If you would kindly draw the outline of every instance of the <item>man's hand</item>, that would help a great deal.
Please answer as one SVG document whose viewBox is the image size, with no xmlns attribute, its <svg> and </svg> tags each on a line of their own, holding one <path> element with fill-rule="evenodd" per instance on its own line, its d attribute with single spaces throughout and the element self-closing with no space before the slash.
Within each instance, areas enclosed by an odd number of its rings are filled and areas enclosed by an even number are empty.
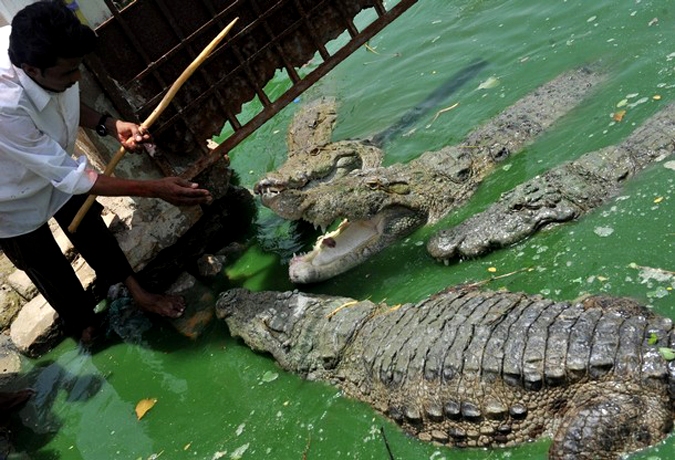
<svg viewBox="0 0 675 460">
<path fill-rule="evenodd" d="M 206 204 L 212 202 L 212 197 L 209 191 L 205 189 L 200 189 L 197 183 L 188 181 L 179 177 L 169 177 L 152 181 L 156 190 L 154 196 L 170 203 L 176 206 Z"/>
<path fill-rule="evenodd" d="M 114 132 L 118 140 L 124 147 L 127 151 L 136 152 L 141 151 L 143 144 L 148 144 L 152 142 L 152 138 L 148 130 L 141 126 L 134 123 L 128 122 L 121 120 L 114 120 Z"/>
<path fill-rule="evenodd" d="M 210 203 L 213 199 L 208 190 L 199 188 L 198 184 L 179 177 L 168 177 L 160 179 L 144 180 L 127 179 L 97 174 L 96 180 L 89 193 L 94 195 L 105 196 L 130 196 L 158 198 L 177 206 L 197 205 Z"/>
</svg>

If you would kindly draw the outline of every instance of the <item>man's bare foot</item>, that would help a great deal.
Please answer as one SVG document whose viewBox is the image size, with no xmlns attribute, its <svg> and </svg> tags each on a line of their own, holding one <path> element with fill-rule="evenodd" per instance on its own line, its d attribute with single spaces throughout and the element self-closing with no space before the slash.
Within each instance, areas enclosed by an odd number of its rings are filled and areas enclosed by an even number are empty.
<svg viewBox="0 0 675 460">
<path fill-rule="evenodd" d="M 169 318 L 179 318 L 184 313 L 185 307 L 185 303 L 184 298 L 178 295 L 162 294 L 156 294 L 148 292 L 140 286 L 134 277 L 129 277 L 124 283 L 128 289 L 138 308 L 145 312 L 152 313 Z"/>
<path fill-rule="evenodd" d="M 168 295 L 152 294 L 148 293 L 140 298 L 134 296 L 134 300 L 138 308 L 146 312 L 151 313 L 170 318 L 178 318 L 183 315 L 185 308 L 185 303 L 183 297 L 176 295 Z"/>
</svg>

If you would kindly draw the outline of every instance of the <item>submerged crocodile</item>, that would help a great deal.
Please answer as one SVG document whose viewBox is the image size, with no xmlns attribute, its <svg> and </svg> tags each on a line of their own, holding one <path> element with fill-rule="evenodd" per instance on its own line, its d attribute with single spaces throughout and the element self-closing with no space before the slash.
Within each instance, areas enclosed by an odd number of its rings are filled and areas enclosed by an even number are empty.
<svg viewBox="0 0 675 460">
<path fill-rule="evenodd" d="M 408 163 L 354 170 L 344 175 L 308 188 L 289 188 L 268 187 L 263 179 L 256 191 L 261 194 L 263 204 L 282 217 L 291 220 L 305 220 L 324 229 L 337 220 L 345 219 L 338 229 L 319 238 L 313 250 L 291 260 L 289 270 L 290 280 L 299 284 L 324 280 L 353 268 L 374 254 L 426 224 L 435 222 L 465 202 L 475 191 L 483 179 L 500 161 L 517 152 L 578 104 L 603 78 L 600 74 L 583 69 L 566 73 L 545 84 L 469 135 L 463 143 L 432 152 L 427 152 Z"/>
<path fill-rule="evenodd" d="M 505 292 L 486 292 L 464 287 L 446 290 L 418 303 L 392 306 L 334 296 L 305 294 L 300 292 L 250 292 L 241 288 L 222 293 L 216 305 L 218 318 L 224 319 L 233 335 L 240 337 L 255 350 L 269 352 L 282 367 L 308 379 L 325 381 L 338 386 L 346 396 L 364 401 L 420 439 L 460 447 L 488 447 L 511 446 L 546 436 L 553 437 L 548 457 L 553 460 L 618 459 L 622 455 L 653 445 L 667 436 L 673 428 L 675 385 L 675 364 L 664 359 L 659 349 L 675 347 L 675 331 L 671 320 L 655 314 L 630 299 L 594 296 L 577 303 L 553 301 L 537 296 Z"/>
<path fill-rule="evenodd" d="M 518 186 L 505 194 L 493 205 L 453 228 L 441 230 L 431 237 L 427 245 L 427 250 L 433 257 L 447 263 L 454 258 L 470 258 L 483 255 L 494 249 L 504 247 L 522 240 L 546 226 L 576 219 L 615 197 L 624 183 L 644 168 L 667 157 L 675 152 L 675 104 L 670 104 L 649 119 L 622 143 L 585 154 L 577 160 L 559 166 Z"/>
</svg>

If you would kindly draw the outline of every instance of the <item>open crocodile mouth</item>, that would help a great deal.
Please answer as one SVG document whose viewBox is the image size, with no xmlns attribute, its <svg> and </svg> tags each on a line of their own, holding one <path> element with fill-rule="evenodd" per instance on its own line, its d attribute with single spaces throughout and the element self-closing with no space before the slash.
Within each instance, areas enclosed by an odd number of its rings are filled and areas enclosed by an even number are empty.
<svg viewBox="0 0 675 460">
<path fill-rule="evenodd" d="M 381 226 L 383 219 L 378 213 L 373 219 L 367 220 L 350 221 L 345 219 L 340 223 L 336 230 L 326 233 L 318 238 L 312 250 L 304 254 L 294 256 L 289 265 L 289 277 L 292 282 L 301 284 L 322 281 L 345 271 L 359 264 L 363 259 L 364 251 L 382 236 Z"/>
<path fill-rule="evenodd" d="M 293 283 L 304 284 L 326 280 L 355 267 L 403 236 L 409 234 L 423 224 L 425 220 L 421 218 L 412 210 L 406 207 L 395 206 L 384 209 L 369 219 L 348 220 L 344 219 L 335 230 L 324 234 L 318 238 L 312 250 L 304 254 L 294 256 L 289 263 L 289 278 Z"/>
</svg>

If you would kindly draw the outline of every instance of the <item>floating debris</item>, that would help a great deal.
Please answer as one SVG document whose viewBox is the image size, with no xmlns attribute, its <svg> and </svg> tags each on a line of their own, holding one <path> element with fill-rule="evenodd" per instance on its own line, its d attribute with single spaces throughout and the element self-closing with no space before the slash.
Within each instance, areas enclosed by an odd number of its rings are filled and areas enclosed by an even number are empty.
<svg viewBox="0 0 675 460">
<path fill-rule="evenodd" d="M 153 408 L 157 401 L 157 398 L 147 398 L 139 401 L 136 406 L 135 412 L 139 421 L 149 410 Z"/>
<path fill-rule="evenodd" d="M 597 227 L 593 230 L 595 234 L 601 237 L 607 237 L 611 235 L 614 231 L 614 229 L 610 227 Z"/>
<path fill-rule="evenodd" d="M 494 76 L 492 76 L 477 86 L 477 90 L 481 90 L 494 88 L 500 85 L 500 82 L 498 78 Z"/>
<path fill-rule="evenodd" d="M 612 117 L 614 121 L 619 122 L 621 122 L 623 119 L 626 113 L 626 110 L 621 110 L 616 112 L 615 112 Z"/>
<path fill-rule="evenodd" d="M 242 458 L 245 453 L 248 449 L 250 445 L 251 444 L 247 443 L 234 450 L 230 456 L 230 458 L 234 460 L 238 460 Z"/>
<path fill-rule="evenodd" d="M 267 371 L 262 375 L 261 380 L 264 383 L 269 383 L 275 380 L 279 377 L 279 373 L 271 371 Z"/>
<path fill-rule="evenodd" d="M 658 350 L 662 357 L 667 361 L 671 361 L 675 360 L 675 351 L 671 348 L 664 347 L 660 347 Z"/>
</svg>

